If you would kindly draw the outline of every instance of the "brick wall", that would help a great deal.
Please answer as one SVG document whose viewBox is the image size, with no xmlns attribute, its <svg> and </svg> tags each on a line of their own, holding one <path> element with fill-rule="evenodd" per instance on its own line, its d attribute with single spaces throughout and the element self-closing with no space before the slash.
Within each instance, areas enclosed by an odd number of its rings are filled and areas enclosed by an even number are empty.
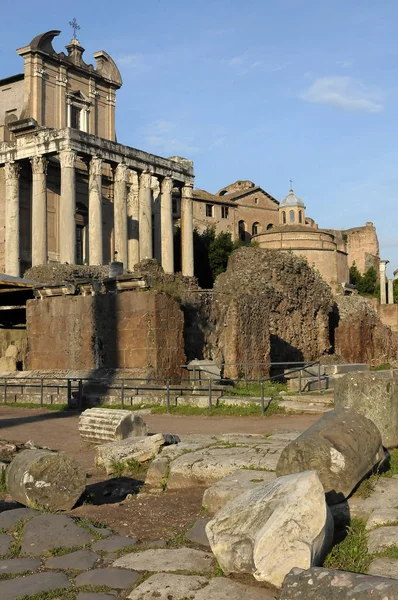
<svg viewBox="0 0 398 600">
<path fill-rule="evenodd" d="M 180 372 L 179 366 L 185 363 L 183 336 L 183 315 L 176 301 L 165 293 L 126 291 L 118 294 L 108 294 L 92 296 L 61 296 L 29 301 L 27 307 L 28 352 L 27 369 L 93 370 L 100 368 L 151 368 L 153 375 L 160 377 L 178 377 Z"/>
</svg>

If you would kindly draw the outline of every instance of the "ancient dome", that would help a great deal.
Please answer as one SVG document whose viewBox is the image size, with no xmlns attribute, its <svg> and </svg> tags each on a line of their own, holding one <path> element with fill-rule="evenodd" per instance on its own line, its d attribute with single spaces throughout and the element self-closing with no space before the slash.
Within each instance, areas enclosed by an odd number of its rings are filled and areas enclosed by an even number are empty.
<svg viewBox="0 0 398 600">
<path fill-rule="evenodd" d="M 300 207 L 305 208 L 305 206 L 303 200 L 294 194 L 293 189 L 290 189 L 289 193 L 280 203 L 279 208 L 290 207 Z"/>
</svg>

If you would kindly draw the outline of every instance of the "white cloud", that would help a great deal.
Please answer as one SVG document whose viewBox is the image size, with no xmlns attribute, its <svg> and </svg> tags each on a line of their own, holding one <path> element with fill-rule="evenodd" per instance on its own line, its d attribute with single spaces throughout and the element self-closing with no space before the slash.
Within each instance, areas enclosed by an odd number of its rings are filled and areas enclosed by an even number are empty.
<svg viewBox="0 0 398 600">
<path fill-rule="evenodd" d="M 369 87 L 358 80 L 348 76 L 330 76 L 316 79 L 309 89 L 300 95 L 301 99 L 314 103 L 319 103 L 328 104 L 349 111 L 361 111 L 373 113 L 379 112 L 383 110 L 383 93 L 378 89 Z"/>
<path fill-rule="evenodd" d="M 228 62 L 229 66 L 231 66 L 233 67 L 242 65 L 245 62 L 246 58 L 246 54 L 241 54 L 243 55 L 236 56 L 229 60 Z"/>
<path fill-rule="evenodd" d="M 133 53 L 131 54 L 121 55 L 115 58 L 115 62 L 121 67 L 134 69 L 139 71 L 143 71 L 148 69 L 149 67 L 145 58 L 143 54 L 137 53 Z"/>
</svg>

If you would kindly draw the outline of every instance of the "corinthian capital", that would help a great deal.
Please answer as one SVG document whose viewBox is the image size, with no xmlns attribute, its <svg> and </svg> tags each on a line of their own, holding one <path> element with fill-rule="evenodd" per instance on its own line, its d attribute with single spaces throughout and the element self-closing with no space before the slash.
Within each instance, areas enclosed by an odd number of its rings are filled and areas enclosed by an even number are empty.
<svg viewBox="0 0 398 600">
<path fill-rule="evenodd" d="M 20 166 L 18 162 L 12 162 L 14 161 L 6 163 L 5 164 L 5 174 L 6 180 L 13 179 L 17 179 L 19 176 L 20 170 Z"/>
<path fill-rule="evenodd" d="M 77 155 L 74 151 L 68 150 L 63 150 L 65 151 L 61 151 L 60 156 L 59 154 L 60 158 L 61 168 L 74 168 L 75 166 Z"/>
<path fill-rule="evenodd" d="M 173 181 L 171 177 L 165 177 L 161 183 L 161 193 L 164 194 L 171 194 L 173 187 Z"/>
<path fill-rule="evenodd" d="M 30 159 L 32 169 L 32 173 L 35 175 L 44 175 L 47 173 L 47 169 L 48 161 L 45 157 L 41 156 L 35 156 Z"/>
<path fill-rule="evenodd" d="M 100 176 L 102 173 L 102 161 L 101 157 L 93 156 L 90 161 L 89 167 L 90 171 L 90 175 L 96 176 Z"/>
<path fill-rule="evenodd" d="M 123 164 L 118 164 L 116 169 L 115 172 L 115 182 L 126 182 L 127 180 L 127 174 L 128 170 L 127 165 Z"/>
<path fill-rule="evenodd" d="M 141 173 L 140 178 L 140 187 L 147 188 L 151 189 L 152 177 L 151 172 L 147 171 L 145 171 Z"/>
</svg>

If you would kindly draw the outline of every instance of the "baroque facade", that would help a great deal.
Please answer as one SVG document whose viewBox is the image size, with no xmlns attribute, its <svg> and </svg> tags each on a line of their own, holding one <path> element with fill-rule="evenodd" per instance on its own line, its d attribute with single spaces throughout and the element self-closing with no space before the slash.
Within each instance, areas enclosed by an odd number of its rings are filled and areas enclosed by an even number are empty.
<svg viewBox="0 0 398 600">
<path fill-rule="evenodd" d="M 104 50 L 93 54 L 97 66 L 83 62 L 84 49 L 75 37 L 66 48 L 68 54 L 55 52 L 51 42 L 60 32 L 56 30 L 36 36 L 28 46 L 16 50 L 24 61 L 24 73 L 0 80 L 0 271 L 17 277 L 29 267 L 53 262 L 96 265 L 105 264 L 117 258 L 130 271 L 143 258 L 157 258 L 167 273 L 173 273 L 173 197 L 178 196 L 182 234 L 181 238 L 182 270 L 184 275 L 193 276 L 193 215 L 192 196 L 194 176 L 192 161 L 178 157 L 164 158 L 117 143 L 115 128 L 115 112 L 116 92 L 122 85 L 121 75 L 113 59 Z"/>
</svg>

